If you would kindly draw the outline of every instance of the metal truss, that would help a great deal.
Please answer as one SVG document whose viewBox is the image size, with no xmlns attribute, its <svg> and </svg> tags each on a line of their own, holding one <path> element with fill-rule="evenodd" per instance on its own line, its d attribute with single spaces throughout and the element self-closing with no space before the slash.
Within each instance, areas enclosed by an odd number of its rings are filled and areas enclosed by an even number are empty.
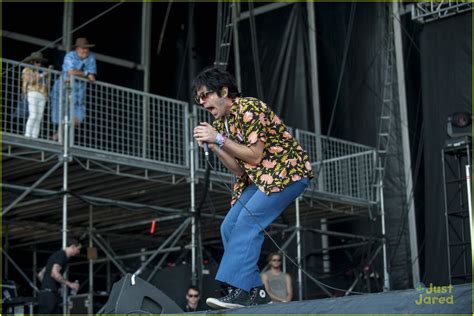
<svg viewBox="0 0 474 316">
<path fill-rule="evenodd" d="M 426 23 L 458 14 L 472 10 L 472 2 L 464 0 L 458 1 L 434 1 L 432 0 L 427 2 L 418 2 L 413 4 L 409 4 L 408 7 L 410 9 L 411 13 L 412 20 L 415 20 L 421 23 Z"/>
</svg>

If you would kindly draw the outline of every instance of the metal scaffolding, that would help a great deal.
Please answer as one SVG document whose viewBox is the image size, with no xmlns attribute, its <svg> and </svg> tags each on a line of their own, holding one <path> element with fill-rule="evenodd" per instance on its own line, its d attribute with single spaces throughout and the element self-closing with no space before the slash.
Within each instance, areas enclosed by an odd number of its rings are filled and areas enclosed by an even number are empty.
<svg viewBox="0 0 474 316">
<path fill-rule="evenodd" d="M 32 246 L 45 246 L 58 239 L 58 232 L 62 232 L 63 247 L 68 233 L 88 233 L 90 240 L 89 244 L 99 248 L 106 258 L 85 261 L 91 265 L 109 260 L 122 274 L 131 271 L 123 261 L 140 255 L 149 257 L 136 273 L 140 274 L 160 254 L 183 250 L 175 244 L 182 238 L 192 238 L 186 248 L 192 251 L 193 276 L 196 280 L 201 263 L 197 262 L 197 240 L 203 238 L 203 246 L 219 239 L 218 229 L 203 230 L 200 236 L 196 230 L 197 220 L 194 214 L 196 196 L 201 195 L 205 169 L 205 159 L 188 136 L 195 121 L 209 120 L 208 113 L 202 108 L 194 107 L 189 118 L 187 103 L 101 82 L 89 83 L 80 78 L 72 78 L 71 87 L 82 81 L 86 87 L 86 104 L 94 104 L 81 126 L 70 124 L 70 109 L 63 112 L 61 141 L 51 139 L 55 129 L 48 113 L 44 118 L 42 132 L 39 138 L 34 140 L 23 136 L 24 119 L 14 116 L 19 97 L 20 74 L 25 64 L 3 59 L 3 96 L 2 119 L 4 175 L 3 179 L 4 199 L 3 219 L 6 231 L 15 231 L 8 236 L 9 250 Z M 319 142 L 324 149 L 325 157 L 313 166 L 320 169 L 325 183 L 317 188 L 313 182 L 303 197 L 304 205 L 298 202 L 286 212 L 295 219 L 286 224 L 277 221 L 273 226 L 277 228 L 301 230 L 300 217 L 304 215 L 307 223 L 313 223 L 321 218 L 337 218 L 343 216 L 368 217 L 369 206 L 378 204 L 371 191 L 371 180 L 375 159 L 374 148 L 294 129 L 294 133 L 311 156 L 315 156 Z M 211 162 L 214 167 L 210 177 L 214 210 L 202 213 L 200 218 L 212 221 L 222 219 L 226 212 L 232 175 L 213 156 Z M 130 249 L 155 248 L 156 241 L 144 234 L 143 228 L 155 219 L 167 237 L 155 251 L 135 253 Z M 58 216 L 59 205 L 57 198 L 62 199 L 62 217 Z M 185 223 L 191 223 L 191 232 L 185 233 L 186 225 L 181 229 Z M 298 247 L 298 263 L 303 259 L 302 249 Z M 114 236 L 115 240 L 106 241 L 102 234 Z M 84 205 L 95 206 L 82 215 Z M 33 234 L 26 226 L 26 222 L 36 228 Z M 52 71 L 52 77 L 59 81 L 59 72 Z M 106 207 L 126 209 L 117 213 Z M 89 291 L 93 291 L 94 280 L 90 280 Z M 163 257 L 157 264 L 153 274 L 163 262 Z M 67 89 L 62 97 L 69 101 Z M 141 104 L 149 105 L 145 114 Z M 134 241 L 134 246 L 130 248 L 130 239 Z M 299 275 L 300 293 L 302 281 Z M 121 236 L 112 234 L 119 231 Z"/>
<path fill-rule="evenodd" d="M 51 70 L 51 82 L 61 82 L 60 109 L 61 124 L 55 126 L 50 111 L 45 111 L 40 137 L 36 140 L 23 136 L 25 118 L 17 114 L 17 106 L 21 96 L 21 71 L 28 65 L 12 60 L 2 59 L 2 98 L 3 224 L 6 246 L 3 250 L 9 261 L 34 288 L 37 282 L 29 280 L 10 255 L 17 249 L 47 248 L 61 239 L 64 248 L 69 232 L 89 237 L 88 248 L 100 250 L 100 258 L 89 257 L 71 265 L 88 264 L 88 286 L 89 314 L 93 313 L 92 305 L 99 269 L 106 267 L 107 291 L 111 288 L 111 270 L 115 269 L 123 274 L 131 272 L 151 280 L 172 252 L 191 252 L 192 283 L 197 284 L 202 273 L 202 249 L 220 243 L 219 225 L 227 210 L 233 177 L 216 158 L 211 156 L 212 169 L 209 180 L 212 199 L 198 217 L 196 213 L 196 199 L 203 194 L 206 163 L 203 153 L 196 147 L 190 136 L 192 128 L 199 121 L 210 121 L 209 114 L 202 108 L 180 101 L 99 81 L 92 83 L 80 78 L 72 77 L 69 90 L 62 82 L 60 72 Z M 371 243 L 384 244 L 384 235 L 368 236 L 329 231 L 325 227 L 333 220 L 352 218 L 370 220 L 371 210 L 381 208 L 384 190 L 373 192 L 373 176 L 376 165 L 376 149 L 367 146 L 321 135 L 319 131 L 291 130 L 314 160 L 313 167 L 320 171 L 319 178 L 314 180 L 301 198 L 287 209 L 285 219 L 278 219 L 272 226 L 272 234 L 291 231 L 284 248 L 296 239 L 296 263 L 304 268 L 305 249 L 302 245 L 302 232 L 316 233 L 320 235 L 363 240 L 342 246 L 333 246 L 323 243 L 322 252 L 366 246 Z M 232 19 L 234 45 L 238 40 L 238 22 L 291 4 L 279 3 L 262 6 L 250 12 L 240 12 L 240 4 L 233 4 L 227 18 Z M 71 125 L 72 90 L 76 84 L 85 85 L 87 116 L 80 126 Z M 150 55 L 143 52 L 140 65 L 99 54 L 98 59 L 143 70 L 145 91 L 148 87 Z M 317 86 L 316 43 L 311 43 L 313 103 L 317 110 L 314 115 L 319 122 L 319 104 Z M 150 4 L 143 4 L 142 51 L 149 51 L 147 34 L 151 25 Z M 73 5 L 65 4 L 63 48 L 70 44 Z M 303 271 L 298 269 L 298 299 L 304 299 Z M 315 35 L 313 6 L 308 4 L 308 21 L 311 27 L 310 38 Z M 27 38 L 7 31 L 4 36 L 39 43 L 37 39 Z M 150 234 L 147 229 L 151 222 L 159 224 L 159 236 Z M 387 258 L 383 256 L 384 277 L 388 279 Z M 238 65 L 238 45 L 234 46 L 234 60 Z M 348 293 L 352 292 L 362 275 L 358 275 Z M 371 258 L 370 264 L 380 252 L 380 245 Z M 67 313 L 67 295 L 64 295 L 64 312 Z M 229 29 L 226 38 L 229 46 L 232 37 Z M 57 140 L 52 137 L 57 131 L 63 136 Z M 239 82 L 240 67 L 235 68 Z M 39 263 L 34 262 L 33 275 Z M 230 54 L 227 45 L 224 56 Z M 323 291 L 329 291 L 316 281 Z M 141 258 L 140 265 L 136 266 L 137 258 Z"/>
<path fill-rule="evenodd" d="M 463 0 L 455 1 L 450 0 L 448 1 L 436 1 L 433 0 L 429 1 L 418 1 L 415 3 L 407 5 L 411 13 L 412 20 L 415 20 L 421 23 L 426 23 L 458 14 L 472 10 L 472 2 Z"/>
</svg>

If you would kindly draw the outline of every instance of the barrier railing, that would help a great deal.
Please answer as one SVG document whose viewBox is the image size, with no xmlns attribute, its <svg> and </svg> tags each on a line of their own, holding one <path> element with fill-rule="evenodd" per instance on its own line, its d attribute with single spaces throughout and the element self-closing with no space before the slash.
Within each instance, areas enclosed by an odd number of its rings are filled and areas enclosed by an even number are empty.
<svg viewBox="0 0 474 316">
<path fill-rule="evenodd" d="M 212 118 L 204 108 L 193 105 L 190 120 L 188 103 L 97 81 L 91 82 L 85 79 L 74 77 L 67 84 L 62 81 L 60 72 L 42 68 L 41 71 L 49 73 L 47 85 L 50 95 L 44 111 L 38 141 L 61 142 L 61 137 L 57 141 L 54 134 L 61 136 L 62 122 L 68 113 L 70 128 L 70 147 L 90 152 L 105 153 L 147 160 L 168 165 L 189 168 L 190 150 L 189 143 L 194 126 L 202 121 L 211 122 Z M 371 147 L 320 135 L 294 128 L 293 132 L 312 159 L 316 177 L 308 189 L 372 202 L 370 179 L 374 169 L 375 150 Z M 22 97 L 21 84 L 23 68 L 34 66 L 2 59 L 2 133 L 24 136 L 28 117 L 19 113 Z M 233 177 L 217 158 L 211 155 L 212 172 L 222 181 L 231 182 Z M 202 150 L 194 151 L 197 171 L 205 171 L 206 164 Z M 322 161 L 316 161 L 318 141 L 320 144 Z"/>
<path fill-rule="evenodd" d="M 296 136 L 301 144 L 315 163 L 313 163 L 313 169 L 315 176 L 309 189 L 313 191 L 317 191 L 364 200 L 375 201 L 372 192 L 372 182 L 373 171 L 375 167 L 375 149 L 367 146 L 326 136 L 317 135 L 308 131 L 296 130 Z M 319 140 L 321 144 L 321 161 L 316 161 L 317 153 L 317 144 Z"/>
<path fill-rule="evenodd" d="M 58 131 L 59 126 L 53 122 L 49 102 L 51 90 L 54 83 L 60 78 L 61 72 L 49 69 L 35 66 L 6 59 L 2 59 L 2 132 L 5 133 L 34 138 L 40 141 L 56 142 L 59 140 L 54 136 Z M 36 87 L 35 89 L 39 90 L 40 95 L 30 95 L 30 98 L 37 98 L 31 102 L 32 109 L 28 109 L 28 95 L 27 91 L 22 91 L 22 84 L 25 80 Z M 27 126 L 31 127 L 37 124 L 39 130 L 37 136 L 27 135 Z M 26 68 L 30 68 L 37 72 L 37 77 L 33 78 L 27 75 L 22 78 Z M 44 108 L 40 109 L 40 99 L 44 98 Z"/>
<path fill-rule="evenodd" d="M 73 78 L 72 83 L 72 90 L 77 89 L 77 85 L 84 87 L 85 92 L 84 103 L 87 108 L 86 114 L 82 122 L 73 128 L 74 136 L 71 142 L 72 146 L 94 151 L 107 152 L 136 158 L 140 158 L 180 166 L 188 166 L 187 147 L 188 123 L 188 107 L 187 103 L 101 82 L 92 83 L 82 78 Z M 69 111 L 74 116 L 74 108 L 80 106 L 78 100 L 74 98 Z"/>
</svg>

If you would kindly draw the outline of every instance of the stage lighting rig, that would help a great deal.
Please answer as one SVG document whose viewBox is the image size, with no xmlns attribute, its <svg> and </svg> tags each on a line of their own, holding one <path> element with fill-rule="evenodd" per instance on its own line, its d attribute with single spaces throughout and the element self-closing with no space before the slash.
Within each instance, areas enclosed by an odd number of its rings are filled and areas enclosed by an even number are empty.
<svg viewBox="0 0 474 316">
<path fill-rule="evenodd" d="M 472 132 L 471 128 L 472 120 L 472 114 L 468 112 L 459 112 L 455 113 L 447 117 L 447 133 L 449 138 L 446 142 L 446 147 L 455 147 L 462 146 L 467 144 L 471 144 L 472 138 Z"/>
</svg>

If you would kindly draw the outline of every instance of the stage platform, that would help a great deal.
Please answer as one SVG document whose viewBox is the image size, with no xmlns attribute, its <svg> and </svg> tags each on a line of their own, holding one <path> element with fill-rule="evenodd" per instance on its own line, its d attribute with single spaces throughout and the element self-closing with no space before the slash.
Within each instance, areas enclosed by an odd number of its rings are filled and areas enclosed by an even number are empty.
<svg viewBox="0 0 474 316">
<path fill-rule="evenodd" d="M 451 288 L 447 287 L 435 288 L 441 293 L 430 293 L 429 288 L 413 290 L 392 291 L 383 293 L 378 293 L 363 295 L 358 295 L 288 303 L 274 303 L 267 305 L 252 307 L 227 310 L 211 311 L 203 312 L 207 314 L 452 314 L 467 314 L 472 315 L 472 284 L 466 284 L 464 285 L 456 285 Z"/>
</svg>

